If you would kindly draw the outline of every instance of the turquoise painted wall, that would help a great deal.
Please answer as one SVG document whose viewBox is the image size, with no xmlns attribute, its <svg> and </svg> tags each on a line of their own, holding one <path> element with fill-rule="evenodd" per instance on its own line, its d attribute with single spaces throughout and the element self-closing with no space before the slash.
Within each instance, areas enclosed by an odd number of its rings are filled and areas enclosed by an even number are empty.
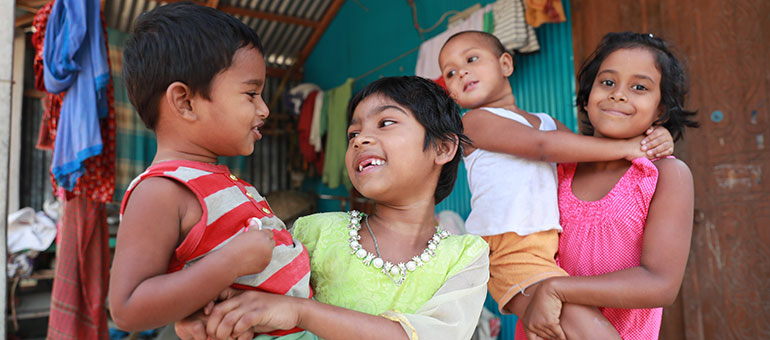
<svg viewBox="0 0 770 340">
<path fill-rule="evenodd" d="M 411 9 L 406 1 L 357 0 L 345 2 L 305 64 L 305 81 L 316 83 L 323 89 L 330 89 L 342 84 L 348 78 L 356 78 L 420 45 L 422 41 L 413 25 Z M 518 105 L 529 112 L 547 112 L 575 131 L 577 127 L 576 112 L 574 105 L 575 89 L 569 0 L 562 0 L 567 16 L 567 23 L 545 24 L 535 30 L 542 50 L 531 55 L 515 55 L 515 70 L 510 80 Z M 415 0 L 419 23 L 423 29 L 432 26 L 446 12 L 452 10 L 460 11 L 476 3 L 485 5 L 493 1 L 447 0 Z M 453 193 L 436 207 L 437 211 L 448 209 L 458 212 L 465 219 L 470 211 L 470 199 L 465 168 L 461 165 Z M 417 58 L 416 51 L 355 82 L 354 93 L 372 81 L 381 77 L 401 75 L 413 75 Z M 503 316 L 502 330 L 499 340 L 511 340 L 514 336 L 515 315 Z M 307 186 L 320 193 L 348 196 L 344 188 L 327 189 L 317 181 Z M 339 202 L 319 202 L 319 210 L 339 210 Z M 447 22 L 443 22 L 437 29 L 423 36 L 428 39 L 445 30 Z M 490 298 L 485 305 L 492 310 L 497 310 L 496 304 Z"/>
</svg>

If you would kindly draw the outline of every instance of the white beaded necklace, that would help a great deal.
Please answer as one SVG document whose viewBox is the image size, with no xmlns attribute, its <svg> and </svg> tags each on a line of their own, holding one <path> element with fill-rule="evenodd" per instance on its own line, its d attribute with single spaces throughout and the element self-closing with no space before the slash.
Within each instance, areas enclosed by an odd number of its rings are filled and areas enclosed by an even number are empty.
<svg viewBox="0 0 770 340">
<path fill-rule="evenodd" d="M 407 274 L 424 265 L 436 254 L 436 250 L 441 240 L 447 238 L 450 234 L 446 231 L 441 229 L 440 226 L 436 226 L 436 232 L 428 242 L 427 248 L 418 256 L 414 256 L 411 260 L 405 263 L 399 263 L 395 265 L 392 262 L 384 261 L 381 257 L 378 244 L 373 232 L 368 222 L 368 215 L 354 210 L 348 213 L 350 218 L 349 223 L 349 243 L 352 250 L 351 254 L 362 260 L 366 266 L 373 266 L 389 277 L 392 282 L 397 286 L 401 286 L 406 279 Z M 362 218 L 366 218 L 367 229 L 372 237 L 377 255 L 373 254 L 364 249 L 359 242 L 360 238 L 359 232 Z"/>
</svg>

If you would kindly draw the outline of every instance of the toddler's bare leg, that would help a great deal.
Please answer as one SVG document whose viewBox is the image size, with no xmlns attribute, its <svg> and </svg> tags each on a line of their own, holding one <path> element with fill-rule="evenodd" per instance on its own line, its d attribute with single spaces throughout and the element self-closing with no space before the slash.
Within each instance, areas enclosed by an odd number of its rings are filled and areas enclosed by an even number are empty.
<svg viewBox="0 0 770 340">
<path fill-rule="evenodd" d="M 599 340 L 621 340 L 621 338 L 616 330 L 597 308 L 583 305 L 569 304 L 564 304 L 560 318 L 560 324 L 568 340 L 594 339 Z M 532 296 L 540 283 L 529 286 L 523 294 L 519 292 L 503 309 L 518 316 L 523 316 L 531 300 Z"/>
<path fill-rule="evenodd" d="M 561 326 L 567 338 L 571 340 L 588 339 L 611 339 L 620 340 L 621 338 L 616 330 L 612 325 L 596 307 L 573 304 L 564 304 L 560 318 Z"/>
</svg>

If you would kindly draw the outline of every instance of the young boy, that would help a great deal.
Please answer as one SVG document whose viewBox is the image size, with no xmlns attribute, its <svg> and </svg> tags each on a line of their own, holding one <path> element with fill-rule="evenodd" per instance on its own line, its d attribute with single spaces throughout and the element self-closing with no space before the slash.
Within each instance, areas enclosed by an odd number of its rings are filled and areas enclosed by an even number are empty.
<svg viewBox="0 0 770 340">
<path fill-rule="evenodd" d="M 568 130 L 564 125 L 543 113 L 531 114 L 517 107 L 508 78 L 513 73 L 513 60 L 494 35 L 476 31 L 459 32 L 448 39 L 439 54 L 439 64 L 450 94 L 462 108 L 471 109 L 463 117 L 465 132 L 472 141 L 474 146 L 465 148 L 464 153 L 472 199 L 472 210 L 466 222 L 468 232 L 483 236 L 490 246 L 490 271 L 489 292 L 499 305 L 501 311 L 523 316 L 538 282 L 550 277 L 568 275 L 556 263 L 554 259 L 558 245 L 559 221 L 555 162 L 599 161 L 643 157 L 648 149 L 647 155 L 658 157 L 672 153 L 673 143 L 665 128 L 646 132 L 652 135 L 643 141 L 643 135 L 633 139 L 608 142 L 597 138 L 577 135 Z M 564 332 L 569 339 L 592 338 L 619 338 L 617 333 L 596 308 L 565 304 L 561 318 L 563 329 L 552 333 L 552 339 L 564 339 Z"/>
<path fill-rule="evenodd" d="M 266 72 L 263 49 L 256 33 L 237 19 L 214 9 L 189 3 L 175 3 L 157 8 L 140 16 L 136 22 L 132 37 L 126 44 L 123 57 L 124 75 L 130 99 L 147 127 L 156 133 L 158 147 L 152 165 L 130 184 L 124 199 L 110 284 L 109 304 L 114 322 L 122 329 L 132 331 L 158 327 L 181 319 L 200 309 L 228 287 L 259 290 L 305 298 L 312 296 L 309 285 L 309 258 L 303 245 L 294 240 L 254 187 L 230 173 L 226 166 L 216 164 L 219 156 L 250 155 L 253 151 L 255 141 L 262 137 L 259 130 L 270 113 L 261 96 Z"/>
</svg>

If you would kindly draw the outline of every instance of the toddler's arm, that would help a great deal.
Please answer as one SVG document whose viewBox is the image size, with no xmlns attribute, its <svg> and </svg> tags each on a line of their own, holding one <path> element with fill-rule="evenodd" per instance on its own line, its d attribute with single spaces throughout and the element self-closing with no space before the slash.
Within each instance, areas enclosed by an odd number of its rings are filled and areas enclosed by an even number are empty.
<svg viewBox="0 0 770 340">
<path fill-rule="evenodd" d="M 673 143 L 669 131 L 655 131 L 654 135 L 647 139 L 642 136 L 626 139 L 620 139 L 616 140 L 579 135 L 574 133 L 556 120 L 558 129 L 554 131 L 541 131 L 503 117 L 498 116 L 485 110 L 477 109 L 470 111 L 463 116 L 463 121 L 465 134 L 473 141 L 474 147 L 496 152 L 505 153 L 534 160 L 562 163 L 598 161 L 604 161 L 645 157 L 651 158 L 669 155 L 673 152 Z M 646 150 L 652 151 L 656 154 L 647 155 Z"/>
<path fill-rule="evenodd" d="M 674 302 L 681 284 L 688 256 L 692 229 L 693 207 L 693 185 L 691 172 L 683 162 L 675 159 L 662 159 L 655 162 L 659 172 L 657 188 L 651 202 L 644 231 L 642 253 L 640 266 L 596 276 L 578 277 L 563 277 L 548 279 L 540 284 L 526 313 L 524 318 L 549 319 L 543 315 L 558 315 L 557 309 L 561 308 L 561 302 L 615 308 L 653 308 L 669 305 Z"/>
<path fill-rule="evenodd" d="M 133 190 L 126 207 L 118 232 L 117 243 L 110 280 L 109 305 L 113 319 L 121 329 L 129 331 L 149 329 L 165 325 L 191 314 L 213 299 L 239 276 L 259 272 L 265 268 L 271 257 L 273 247 L 272 232 L 255 229 L 238 236 L 221 249 L 210 254 L 188 268 L 174 273 L 167 273 L 167 266 L 176 248 L 182 239 L 181 226 L 193 226 L 200 219 L 201 209 L 193 193 L 180 184 L 169 179 L 152 177 L 144 180 Z"/>
</svg>

